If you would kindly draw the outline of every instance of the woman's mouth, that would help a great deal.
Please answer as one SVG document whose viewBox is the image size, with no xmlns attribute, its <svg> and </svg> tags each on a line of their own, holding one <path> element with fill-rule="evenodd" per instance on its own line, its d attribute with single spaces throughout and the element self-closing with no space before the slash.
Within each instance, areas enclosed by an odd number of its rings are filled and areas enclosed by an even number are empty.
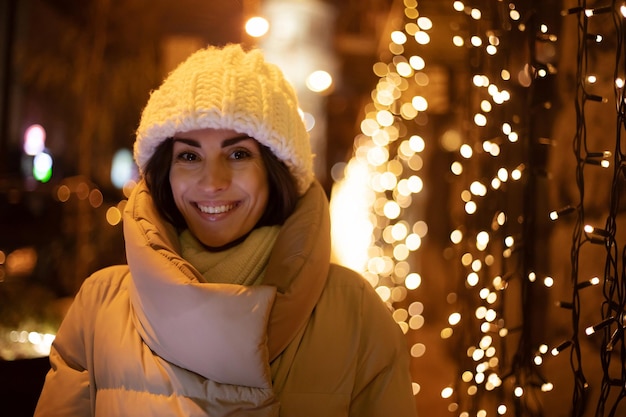
<svg viewBox="0 0 626 417">
<path fill-rule="evenodd" d="M 236 204 L 232 204 L 210 205 L 205 205 L 197 204 L 198 209 L 202 212 L 206 214 L 218 214 L 225 213 L 232 210 L 233 209 L 238 205 Z"/>
</svg>

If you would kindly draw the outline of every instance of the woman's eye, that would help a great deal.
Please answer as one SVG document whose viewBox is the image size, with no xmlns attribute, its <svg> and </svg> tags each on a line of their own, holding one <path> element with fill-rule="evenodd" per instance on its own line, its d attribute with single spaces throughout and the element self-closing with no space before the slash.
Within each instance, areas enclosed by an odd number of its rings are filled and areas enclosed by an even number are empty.
<svg viewBox="0 0 626 417">
<path fill-rule="evenodd" d="M 187 161 L 193 161 L 197 160 L 197 155 L 191 152 L 182 152 L 178 154 L 177 158 L 178 160 Z"/>
<path fill-rule="evenodd" d="M 237 160 L 249 158 L 248 157 L 251 155 L 249 151 L 243 149 L 240 149 L 233 151 L 231 155 L 232 158 Z"/>
</svg>

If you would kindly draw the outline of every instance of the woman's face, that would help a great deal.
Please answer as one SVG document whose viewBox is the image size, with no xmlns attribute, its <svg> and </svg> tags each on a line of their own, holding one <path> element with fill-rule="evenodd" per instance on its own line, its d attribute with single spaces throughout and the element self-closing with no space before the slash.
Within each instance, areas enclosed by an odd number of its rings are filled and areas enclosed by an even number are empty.
<svg viewBox="0 0 626 417">
<path fill-rule="evenodd" d="M 231 130 L 200 129 L 174 135 L 172 159 L 169 178 L 175 203 L 185 220 L 190 231 L 206 246 L 217 249 L 223 247 L 248 234 L 254 227 L 263 214 L 268 202 L 269 188 L 266 170 L 260 152 L 260 145 L 255 139 Z"/>
</svg>

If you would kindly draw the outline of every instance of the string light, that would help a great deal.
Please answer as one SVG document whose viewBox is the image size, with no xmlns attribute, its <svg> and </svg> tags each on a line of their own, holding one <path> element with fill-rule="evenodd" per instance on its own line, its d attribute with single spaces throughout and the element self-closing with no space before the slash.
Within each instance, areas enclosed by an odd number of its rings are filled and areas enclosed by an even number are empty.
<svg viewBox="0 0 626 417">
<path fill-rule="evenodd" d="M 517 28 L 529 41 L 554 42 L 558 39 L 550 31 L 547 25 L 538 25 L 536 35 L 528 30 L 530 21 L 513 3 L 509 4 L 509 22 L 492 22 L 483 18 L 494 14 L 478 8 L 464 7 L 461 2 L 454 2 L 453 8 L 474 21 L 477 29 L 475 34 L 460 33 L 452 37 L 454 45 L 474 48 L 477 56 L 483 55 L 485 62 L 482 66 L 477 57 L 473 63 L 474 74 L 469 81 L 476 90 L 469 101 L 477 103 L 479 107 L 470 111 L 474 128 L 465 135 L 469 138 L 483 136 L 491 139 L 476 138 L 475 144 L 469 139 L 458 148 L 459 160 L 451 164 L 451 171 L 460 181 L 466 181 L 460 196 L 468 221 L 451 233 L 451 240 L 458 249 L 462 265 L 470 270 L 465 273 L 465 289 L 457 293 L 468 295 L 457 299 L 466 303 L 459 306 L 459 312 L 464 309 L 473 310 L 479 328 L 481 336 L 474 345 L 468 348 L 468 356 L 479 363 L 472 378 L 460 377 L 467 383 L 466 390 L 456 390 L 449 409 L 462 410 L 460 415 L 488 415 L 490 407 L 481 407 L 481 402 L 492 403 L 487 397 L 492 392 L 499 396 L 510 396 L 501 390 L 511 390 L 511 385 L 502 383 L 506 378 L 516 381 L 510 394 L 519 400 L 500 404 L 496 412 L 501 415 L 512 409 L 523 415 L 531 391 L 543 389 L 542 393 L 551 390 L 552 384 L 540 377 L 537 368 L 543 361 L 541 357 L 520 353 L 510 356 L 506 354 L 507 340 L 513 332 L 523 338 L 527 337 L 524 325 L 508 326 L 504 301 L 512 295 L 499 297 L 499 293 L 519 289 L 518 285 L 510 286 L 508 282 L 516 277 L 527 276 L 528 280 L 519 281 L 521 285 L 532 285 L 537 278 L 534 272 L 513 271 L 487 280 L 485 265 L 495 263 L 501 267 L 505 264 L 514 264 L 525 258 L 528 248 L 524 246 L 525 222 L 507 222 L 509 217 L 523 219 L 527 216 L 518 207 L 508 206 L 506 200 L 500 198 L 502 191 L 511 192 L 512 187 L 524 188 L 541 170 L 529 164 L 515 148 L 525 147 L 529 137 L 523 131 L 523 119 L 506 120 L 506 103 L 517 100 L 507 82 L 513 80 L 510 68 L 501 68 L 492 74 L 493 63 L 486 62 L 495 58 L 498 51 L 509 46 L 511 35 L 485 26 Z M 526 64 L 526 75 L 521 74 L 518 80 L 528 87 L 537 79 L 546 79 L 558 73 L 556 67 L 548 62 Z M 479 337 L 472 329 L 473 320 L 467 319 L 458 331 L 465 338 Z M 483 304 L 472 307 L 471 293 L 476 291 Z M 487 377 L 487 369 L 482 367 L 486 358 L 490 358 L 492 373 Z M 545 277 L 540 281 L 548 288 L 554 281 L 551 277 Z M 471 176 L 491 170 L 487 180 Z M 529 357 L 529 362 L 517 362 L 516 358 Z M 541 107 L 548 110 L 551 104 L 542 102 Z M 490 136 L 495 127 L 501 132 Z M 472 398 L 463 399 L 463 393 Z M 521 158 L 516 160 L 511 155 L 517 155 Z M 487 227 L 480 226 L 484 220 Z M 496 206 L 496 213 L 490 212 Z M 503 156 L 505 163 L 499 162 Z"/>
<path fill-rule="evenodd" d="M 606 319 L 605 319 L 601 322 L 595 325 L 587 327 L 585 330 L 585 332 L 588 336 L 593 334 L 598 331 L 608 326 L 615 321 L 615 317 L 610 317 Z"/>
<path fill-rule="evenodd" d="M 561 343 L 557 346 L 555 347 L 551 350 L 551 354 L 554 356 L 556 356 L 564 350 L 569 347 L 573 344 L 571 340 L 568 340 Z"/>
<path fill-rule="evenodd" d="M 562 217 L 574 212 L 576 209 L 572 206 L 568 205 L 560 209 L 550 212 L 549 216 L 551 220 L 555 221 Z"/>
<path fill-rule="evenodd" d="M 599 95 L 591 94 L 585 94 L 584 96 L 585 100 L 587 100 L 602 103 L 607 103 L 608 101 L 608 99 Z"/>
<path fill-rule="evenodd" d="M 594 277 L 586 281 L 581 282 L 576 285 L 576 287 L 578 290 L 587 288 L 593 286 L 597 285 L 600 283 L 600 279 L 598 277 Z"/>
<path fill-rule="evenodd" d="M 604 6 L 588 9 L 581 6 L 568 10 L 568 14 L 576 14 L 578 19 L 578 55 L 576 73 L 576 134 L 573 141 L 574 154 L 577 160 L 576 175 L 580 201 L 585 202 L 583 185 L 586 181 L 586 166 L 593 165 L 608 168 L 613 167 L 613 181 L 611 185 L 609 211 L 604 228 L 598 228 L 586 223 L 584 204 L 579 206 L 573 231 L 571 253 L 573 277 L 571 313 L 572 321 L 572 356 L 570 361 L 574 378 L 572 410 L 581 410 L 587 406 L 590 386 L 581 365 L 583 359 L 578 332 L 581 309 L 579 291 L 603 282 L 602 320 L 596 325 L 587 327 L 585 333 L 591 336 L 603 328 L 603 347 L 600 356 L 602 375 L 597 390 L 600 394 L 595 408 L 597 415 L 604 415 L 605 408 L 612 410 L 608 415 L 614 415 L 626 382 L 623 372 L 618 379 L 611 374 L 612 363 L 618 356 L 606 355 L 619 343 L 624 344 L 624 337 L 622 319 L 626 296 L 620 287 L 624 274 L 618 280 L 617 260 L 614 252 L 617 205 L 612 202 L 621 202 L 622 184 L 617 180 L 623 156 L 620 151 L 614 158 L 616 163 L 610 163 L 611 151 L 587 153 L 589 137 L 585 126 L 588 122 L 585 111 L 588 100 L 607 104 L 609 98 L 585 91 L 603 77 L 613 75 L 618 128 L 615 133 L 615 149 L 623 149 L 621 139 L 624 122 L 623 92 L 624 80 L 618 75 L 622 70 L 623 51 L 621 47 L 625 32 L 622 20 L 626 15 L 623 3 L 616 9 L 616 1 L 610 6 Z M 589 31 L 592 18 L 595 26 L 600 28 L 606 20 L 612 22 L 611 33 L 617 45 L 614 58 L 615 68 L 610 68 L 603 74 L 591 69 L 592 58 L 598 53 L 594 49 L 605 39 L 605 35 Z M 579 261 L 586 242 L 603 246 L 606 252 L 603 281 L 598 277 L 579 282 Z M 599 15 L 612 15 L 595 25 Z M 626 260 L 626 252 L 621 259 L 622 266 Z M 622 354 L 621 365 L 622 370 L 625 362 Z M 603 142 L 607 132 L 602 132 Z M 609 331 L 615 323 L 616 329 Z"/>
<path fill-rule="evenodd" d="M 474 33 L 460 30 L 449 39 L 453 46 L 471 51 L 473 75 L 467 80 L 469 89 L 467 130 L 459 132 L 451 151 L 455 152 L 449 171 L 458 185 L 459 216 L 465 216 L 450 233 L 450 245 L 447 255 L 458 254 L 459 278 L 447 325 L 440 333 L 443 339 L 456 343 L 458 336 L 470 341 L 467 359 L 459 361 L 460 380 L 442 388 L 441 397 L 450 400 L 449 410 L 460 415 L 489 415 L 485 403 L 498 404 L 496 412 L 501 415 L 508 412 L 524 415 L 533 392 L 550 392 L 555 386 L 543 377 L 538 367 L 544 363 L 548 342 L 527 353 L 528 343 L 519 342 L 513 350 L 506 348 L 512 332 L 523 341 L 531 340 L 526 325 L 508 322 L 504 300 L 515 297 L 503 293 L 539 285 L 548 289 L 559 279 L 534 272 L 531 244 L 524 244 L 532 229 L 530 205 L 515 205 L 502 198 L 503 192 L 522 195 L 541 176 L 548 178 L 546 171 L 533 160 L 529 150 L 531 144 L 556 146 L 555 140 L 539 136 L 536 140 L 527 120 L 532 115 L 506 110 L 511 101 L 518 109 L 515 83 L 525 89 L 523 107 L 536 86 L 549 81 L 559 72 L 550 60 L 539 62 L 531 55 L 521 69 L 507 68 L 511 63 L 496 61 L 500 51 L 519 46 L 521 39 L 533 49 L 539 42 L 548 49 L 557 41 L 549 26 L 540 21 L 535 11 L 518 9 L 514 3 L 508 3 L 508 13 L 498 14 L 456 0 L 451 7 L 471 22 Z M 412 206 L 413 216 L 420 216 L 420 193 L 426 186 L 418 175 L 423 163 L 422 155 L 433 139 L 424 134 L 419 149 L 412 146 L 409 137 L 425 123 L 432 104 L 420 88 L 429 85 L 429 63 L 422 57 L 408 53 L 412 46 L 429 47 L 433 22 L 417 9 L 417 2 L 405 2 L 405 23 L 389 34 L 389 61 L 374 64 L 374 73 L 380 78 L 371 96 L 373 102 L 366 107 L 360 135 L 355 139 L 355 158 L 366 168 L 361 172 L 371 190 L 369 227 L 373 234 L 363 272 L 385 302 L 392 304 L 406 300 L 406 291 L 419 288 L 421 278 L 410 254 L 420 249 L 422 238 L 408 241 L 412 224 L 407 219 L 406 209 Z M 597 88 L 603 73 L 581 71 L 580 88 L 578 98 L 583 108 L 586 102 L 607 103 L 609 98 L 583 88 Z M 602 280 L 595 277 L 586 281 L 574 281 L 574 299 L 557 303 L 558 307 L 569 310 L 574 318 L 578 313 L 577 291 L 598 285 Z M 610 7 L 587 8 L 582 6 L 565 10 L 562 14 L 583 20 L 610 13 Z M 587 153 L 579 159 L 580 165 L 595 165 L 607 168 L 620 166 L 610 161 L 611 155 L 603 153 Z M 582 205 L 572 204 L 548 213 L 552 222 L 574 214 L 577 222 L 585 214 Z M 606 243 L 614 233 L 609 226 L 589 231 L 577 242 Z M 579 354 L 577 334 L 552 349 L 553 356 L 572 346 L 573 357 Z M 575 404 L 588 386 L 581 369 L 574 367 L 576 377 Z M 601 33 L 585 33 L 580 38 L 582 43 L 592 46 L 606 40 Z M 541 99 L 529 106 L 528 112 L 551 109 L 552 102 Z M 394 315 L 403 331 L 407 331 L 413 315 Z M 493 278 L 493 268 L 518 269 L 502 277 Z M 613 347 L 622 332 L 619 325 L 607 347 Z M 524 319 L 530 307 L 526 299 L 521 311 Z M 392 298 L 395 289 L 404 289 L 403 296 Z M 512 285 L 508 284 L 513 277 L 528 277 Z M 491 393 L 499 396 L 497 401 L 482 398 Z M 489 21 L 486 17 L 496 19 L 505 18 L 503 22 Z M 479 305 L 475 304 L 473 293 L 478 295 Z M 617 89 L 624 84 L 616 79 Z M 514 401 L 500 401 L 514 396 Z M 399 163 L 401 170 L 391 169 Z"/>
<path fill-rule="evenodd" d="M 389 62 L 377 62 L 372 69 L 379 79 L 371 94 L 372 102 L 365 108 L 365 116 L 360 125 L 361 132 L 355 139 L 354 155 L 343 171 L 343 177 L 335 184 L 331 199 L 331 207 L 340 207 L 340 201 L 354 198 L 344 195 L 354 191 L 355 187 L 348 184 L 359 183 L 361 192 L 367 195 L 367 200 L 360 198 L 369 213 L 359 216 L 361 224 L 356 230 L 366 230 L 369 238 L 357 233 L 336 233 L 339 237 L 343 236 L 344 246 L 357 247 L 361 254 L 352 253 L 348 259 L 340 255 L 347 252 L 339 248 L 333 249 L 339 261 L 362 273 L 380 296 L 394 311 L 394 318 L 404 332 L 420 328 L 424 320 L 420 308 L 394 309 L 395 304 L 406 302 L 409 292 L 420 288 L 422 278 L 417 269 L 414 253 L 420 250 L 422 239 L 427 235 L 428 227 L 422 219 L 408 221 L 407 208 L 419 216 L 420 195 L 425 186 L 420 174 L 423 164 L 422 153 L 427 149 L 429 138 L 413 130 L 415 119 L 429 110 L 429 99 L 423 94 L 415 94 L 409 84 L 414 83 L 418 88 L 428 86 L 427 62 L 419 55 L 405 56 L 407 44 L 429 45 L 433 22 L 426 15 L 417 12 L 417 2 L 405 1 L 404 15 L 408 22 L 390 33 L 389 51 L 392 57 Z M 410 352 L 415 357 L 422 356 L 426 348 L 422 343 L 415 343 Z M 355 214 L 351 211 L 344 222 L 337 222 L 333 216 L 333 224 L 354 223 Z M 442 397 L 451 396 L 454 390 L 443 389 Z M 455 323 L 461 316 L 450 315 L 450 322 Z M 414 392 L 419 391 L 419 384 L 414 382 Z M 355 242 L 348 242 L 348 237 L 355 238 Z M 352 203 L 343 207 L 353 207 Z"/>
<path fill-rule="evenodd" d="M 609 232 L 603 229 L 593 227 L 593 226 L 588 224 L 584 226 L 584 229 L 585 233 L 590 234 L 594 234 L 607 238 L 611 236 Z"/>
<path fill-rule="evenodd" d="M 574 307 L 573 303 L 565 301 L 558 301 L 554 304 L 558 307 L 571 310 L 571 309 L 575 308 Z"/>
</svg>

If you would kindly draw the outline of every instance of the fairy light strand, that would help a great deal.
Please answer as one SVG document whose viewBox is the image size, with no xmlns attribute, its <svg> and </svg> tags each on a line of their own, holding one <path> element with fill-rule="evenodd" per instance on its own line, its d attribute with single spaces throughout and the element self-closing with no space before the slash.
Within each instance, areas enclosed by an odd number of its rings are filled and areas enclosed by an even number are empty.
<svg viewBox="0 0 626 417">
<path fill-rule="evenodd" d="M 533 335 L 537 311 L 530 308 L 534 297 L 551 287 L 556 279 L 542 274 L 532 247 L 536 239 L 536 182 L 547 175 L 541 161 L 535 159 L 539 149 L 553 143 L 538 127 L 537 110 L 548 110 L 551 104 L 540 100 L 542 82 L 559 73 L 553 64 L 535 61 L 535 42 L 553 42 L 557 39 L 537 14 L 538 3 L 520 4 L 497 2 L 481 2 L 482 9 L 454 1 L 454 12 L 464 14 L 468 22 L 451 41 L 459 48 L 466 48 L 473 73 L 471 92 L 458 107 L 467 128 L 458 134 L 463 142 L 450 168 L 461 209 L 452 209 L 451 218 L 459 226 L 449 234 L 453 250 L 458 256 L 456 284 L 447 327 L 440 332 L 443 339 L 456 346 L 465 346 L 465 355 L 458 359 L 460 377 L 441 389 L 441 397 L 450 401 L 448 410 L 460 416 L 518 415 L 541 416 L 541 394 L 554 388 L 548 376 L 544 376 L 540 366 L 553 355 L 569 354 L 573 376 L 572 415 L 581 417 L 589 405 L 589 388 L 599 381 L 589 381 L 583 371 L 581 341 L 585 337 L 603 337 L 599 360 L 603 370 L 596 416 L 614 416 L 626 389 L 626 348 L 624 341 L 626 298 L 624 271 L 626 247 L 619 253 L 615 238 L 626 164 L 620 137 L 625 121 L 623 38 L 624 34 L 622 8 L 617 2 L 590 10 L 584 1 L 562 13 L 562 19 L 578 19 L 578 41 L 575 108 L 577 128 L 571 145 L 576 159 L 576 184 L 580 200 L 545 215 L 555 222 L 563 217 L 575 217 L 570 252 L 572 299 L 559 301 L 556 306 L 571 317 L 572 334 L 567 340 L 555 341 L 552 349 Z M 421 153 L 432 141 L 410 123 L 428 110 L 428 101 L 422 96 L 406 97 L 407 86 L 430 64 L 422 58 L 407 53 L 413 41 L 425 49 L 437 32 L 418 26 L 417 1 L 405 0 L 405 27 L 390 34 L 388 62 L 378 62 L 373 68 L 379 80 L 361 125 L 362 132 L 355 140 L 355 156 L 344 168 L 344 182 L 359 178 L 362 193 L 358 197 L 372 210 L 360 220 L 372 232 L 362 272 L 384 300 L 395 307 L 394 316 L 404 331 L 418 329 L 423 320 L 420 302 L 411 303 L 406 293 L 420 287 L 419 265 L 415 265 L 408 254 L 417 251 L 428 227 L 419 218 Z M 589 149 L 585 109 L 589 106 L 607 105 L 611 98 L 598 94 L 593 85 L 602 74 L 588 74 L 594 46 L 614 35 L 616 48 L 614 101 L 617 114 L 615 150 Z M 584 206 L 586 169 L 614 169 L 609 212 L 604 225 L 588 225 Z M 607 249 L 603 276 L 580 276 L 579 256 L 590 245 Z M 601 314 L 596 323 L 585 323 L 587 334 L 581 334 L 581 292 L 602 290 Z M 510 70 L 505 51 L 519 50 L 521 44 L 528 45 L 528 63 L 521 72 Z M 589 20 L 611 15 L 615 28 L 613 35 L 590 30 Z M 509 317 L 504 313 L 519 308 L 520 314 Z M 415 343 L 411 352 L 423 351 L 421 344 Z M 523 196 L 521 203 L 511 196 Z"/>
<path fill-rule="evenodd" d="M 546 25 L 540 24 L 531 4 L 526 11 L 511 3 L 482 2 L 481 9 L 457 1 L 452 5 L 456 11 L 466 15 L 471 33 L 459 33 L 453 40 L 455 45 L 471 47 L 470 60 L 474 74 L 472 82 L 474 88 L 467 102 L 468 113 L 466 117 L 475 123 L 465 132 L 466 141 L 460 150 L 460 159 L 450 168 L 458 177 L 457 182 L 470 184 L 461 194 L 465 207 L 464 218 L 458 219 L 461 223 L 451 237 L 461 261 L 461 274 L 467 275 L 458 288 L 461 316 L 474 318 L 457 329 L 459 340 L 467 344 L 468 360 L 459 360 L 461 378 L 451 384 L 450 411 L 460 411 L 460 415 L 509 415 L 541 416 L 540 394 L 552 390 L 552 383 L 542 375 L 540 368 L 548 345 L 533 338 L 533 326 L 539 314 L 533 299 L 553 283 L 550 277 L 538 277 L 534 256 L 534 214 L 537 200 L 535 182 L 545 171 L 535 147 L 542 146 L 541 133 L 533 121 L 533 108 L 549 108 L 551 104 L 541 101 L 535 94 L 535 86 L 555 74 L 557 70 L 551 64 L 534 62 L 534 41 L 553 42 L 555 38 Z M 521 44 L 528 45 L 530 61 L 521 72 L 513 72 L 506 52 L 520 49 Z M 486 183 L 487 188 L 476 187 L 476 183 Z M 521 314 L 510 314 L 511 306 Z M 475 268 L 477 261 L 482 262 L 483 268 Z"/>
<path fill-rule="evenodd" d="M 579 201 L 575 208 L 576 219 L 573 231 L 571 252 L 572 310 L 572 330 L 570 359 L 574 380 L 572 407 L 574 416 L 583 416 L 590 399 L 591 386 L 600 386 L 598 399 L 595 405 L 595 415 L 612 417 L 623 411 L 620 407 L 626 385 L 626 347 L 624 343 L 624 316 L 626 305 L 625 276 L 626 246 L 618 253 L 618 243 L 616 239 L 617 219 L 623 199 L 625 156 L 622 150 L 621 134 L 626 122 L 624 102 L 624 63 L 623 39 L 626 34 L 624 30 L 624 4 L 612 0 L 611 5 L 588 8 L 586 1 L 579 1 L 577 6 L 562 14 L 567 18 L 576 14 L 578 32 L 575 109 L 576 113 L 576 133 L 573 139 L 573 150 L 576 160 L 576 179 Z M 613 77 L 616 114 L 616 125 L 614 151 L 589 149 L 596 138 L 588 135 L 586 110 L 589 106 L 606 105 L 610 98 L 600 96 L 593 91 L 593 82 L 600 74 L 590 76 L 597 43 L 606 41 L 615 43 L 615 64 L 612 74 L 606 73 L 601 75 Z M 588 286 L 602 282 L 601 316 L 596 324 L 587 326 L 586 337 L 593 337 L 596 332 L 603 335 L 598 357 L 602 371 L 601 381 L 589 381 L 583 371 L 582 362 L 595 359 L 582 357 L 580 332 L 581 294 Z M 608 211 L 604 227 L 599 227 L 587 224 L 585 201 L 585 184 L 587 169 L 598 169 L 612 167 L 612 178 Z M 590 279 L 580 275 L 581 253 L 588 249 L 590 244 L 603 247 L 606 253 L 603 276 Z M 609 14 L 614 28 L 602 28 L 610 32 L 599 34 L 591 31 L 592 21 L 602 14 Z"/>
<path fill-rule="evenodd" d="M 372 101 L 364 107 L 365 116 L 360 124 L 360 132 L 354 140 L 354 156 L 340 169 L 341 174 L 333 189 L 331 203 L 334 242 L 342 244 L 332 248 L 337 261 L 360 272 L 393 311 L 393 317 L 405 334 L 424 325 L 423 304 L 408 294 L 421 286 L 417 253 L 428 232 L 428 225 L 422 219 L 420 195 L 424 186 L 421 172 L 424 162 L 422 154 L 430 141 L 412 121 L 428 110 L 428 99 L 418 94 L 412 94 L 414 81 L 427 64 L 420 56 L 410 54 L 406 47 L 409 42 L 428 44 L 432 22 L 417 11 L 417 1 L 404 0 L 404 26 L 389 33 L 388 50 L 381 54 L 390 59 L 375 63 L 373 70 L 379 79 L 371 94 Z M 423 356 L 427 346 L 417 341 L 410 347 L 411 355 L 415 358 Z M 341 204 L 342 201 L 358 201 L 368 209 L 367 213 L 353 209 L 354 204 Z M 420 389 L 419 383 L 413 381 L 413 390 L 416 395 Z M 369 232 L 369 240 L 364 235 L 365 231 Z"/>
</svg>

